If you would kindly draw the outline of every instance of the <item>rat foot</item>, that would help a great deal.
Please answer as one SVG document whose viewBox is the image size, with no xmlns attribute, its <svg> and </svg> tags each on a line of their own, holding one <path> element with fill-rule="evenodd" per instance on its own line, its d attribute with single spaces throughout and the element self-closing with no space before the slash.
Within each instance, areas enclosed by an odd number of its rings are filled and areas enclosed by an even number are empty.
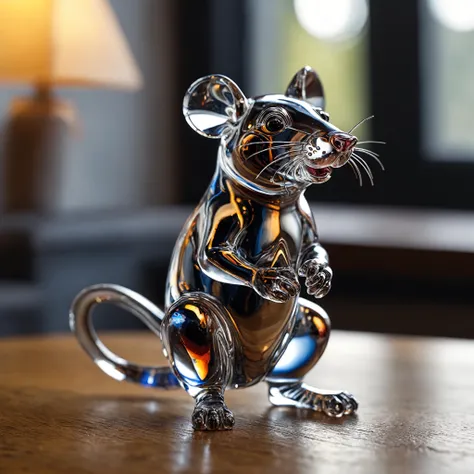
<svg viewBox="0 0 474 474">
<path fill-rule="evenodd" d="M 232 429 L 235 422 L 233 414 L 227 407 L 221 394 L 214 392 L 207 392 L 199 395 L 192 416 L 192 425 L 195 430 L 205 431 L 228 430 Z"/>
<path fill-rule="evenodd" d="M 334 392 L 314 389 L 300 382 L 292 382 L 284 384 L 270 384 L 269 389 L 269 399 L 272 404 L 278 406 L 293 406 L 298 408 L 313 409 L 311 410 L 322 412 L 331 417 L 339 417 L 352 414 L 356 412 L 358 407 L 358 403 L 352 395 L 344 391 Z"/>
</svg>

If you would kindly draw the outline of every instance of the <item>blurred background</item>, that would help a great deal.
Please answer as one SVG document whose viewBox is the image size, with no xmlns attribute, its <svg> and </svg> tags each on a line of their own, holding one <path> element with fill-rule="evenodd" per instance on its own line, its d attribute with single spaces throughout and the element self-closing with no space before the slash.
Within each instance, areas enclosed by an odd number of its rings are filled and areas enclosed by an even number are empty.
<svg viewBox="0 0 474 474">
<path fill-rule="evenodd" d="M 68 309 L 73 296 L 86 285 L 107 281 L 130 287 L 162 305 L 169 256 L 182 224 L 207 187 L 214 170 L 218 142 L 197 136 L 186 124 L 181 113 L 182 97 L 193 80 L 213 72 L 233 77 L 247 96 L 283 91 L 296 70 L 307 64 L 315 68 L 323 80 L 331 121 L 346 131 L 366 116 L 376 115 L 356 131 L 359 139 L 387 141 L 387 146 L 373 145 L 387 169 L 382 173 L 374 162 L 375 186 L 360 186 L 349 169 L 341 169 L 328 184 L 313 187 L 308 193 L 318 225 L 321 241 L 328 251 L 335 274 L 332 292 L 322 301 L 337 329 L 474 338 L 474 135 L 472 129 L 474 104 L 474 5 L 464 0 L 274 0 L 75 0 L 3 0 L 0 6 L 0 180 L 0 336 L 68 330 Z M 140 327 L 140 322 L 119 310 L 99 307 L 98 327 L 112 329 Z"/>
</svg>

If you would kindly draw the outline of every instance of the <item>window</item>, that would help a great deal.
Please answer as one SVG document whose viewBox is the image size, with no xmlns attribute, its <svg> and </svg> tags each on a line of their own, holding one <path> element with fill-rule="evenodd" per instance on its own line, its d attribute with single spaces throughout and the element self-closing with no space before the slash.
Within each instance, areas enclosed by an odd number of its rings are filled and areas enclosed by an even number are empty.
<svg viewBox="0 0 474 474">
<path fill-rule="evenodd" d="M 422 0 L 421 7 L 422 105 L 422 143 L 423 149 L 428 159 L 458 161 L 466 160 L 474 162 L 474 135 L 472 131 L 472 119 L 474 107 L 474 94 L 472 88 L 474 81 L 474 61 L 472 60 L 474 47 L 474 3 L 456 0 Z"/>
<path fill-rule="evenodd" d="M 470 23 L 472 5 L 466 0 L 401 0 L 389 2 L 378 0 L 249 0 L 206 0 L 207 10 L 200 4 L 191 15 L 186 2 L 182 1 L 184 23 L 181 41 L 186 60 L 179 76 L 188 86 L 196 77 L 213 72 L 227 74 L 238 82 L 248 95 L 283 91 L 293 74 L 304 64 L 312 65 L 321 75 L 326 90 L 327 108 L 333 122 L 346 130 L 363 117 L 372 114 L 376 117 L 356 132 L 359 138 L 386 141 L 387 146 L 372 146 L 381 156 L 387 172 L 380 172 L 374 162 L 375 187 L 368 182 L 361 188 L 349 169 L 344 169 L 326 184 L 309 188 L 308 197 L 313 200 L 361 204 L 466 209 L 474 209 L 474 198 L 471 191 L 474 180 L 474 134 L 471 130 L 471 119 L 474 102 L 474 91 L 470 85 L 474 77 L 474 62 L 471 58 L 474 38 Z M 215 143 L 203 143 L 182 126 L 185 138 L 181 154 L 189 180 L 185 182 L 185 202 L 196 202 L 207 184 L 215 164 Z M 367 16 L 348 29 L 347 18 L 330 18 L 331 9 L 339 5 L 341 12 L 365 4 Z M 324 14 L 324 28 L 317 30 L 310 28 Z M 201 151 L 199 161 L 195 160 L 195 143 Z M 445 5 L 445 21 L 441 20 L 440 5 Z M 453 21 L 463 22 L 453 28 Z M 339 33 L 330 38 L 331 31 Z M 319 15 L 314 21 L 315 10 Z"/>
</svg>

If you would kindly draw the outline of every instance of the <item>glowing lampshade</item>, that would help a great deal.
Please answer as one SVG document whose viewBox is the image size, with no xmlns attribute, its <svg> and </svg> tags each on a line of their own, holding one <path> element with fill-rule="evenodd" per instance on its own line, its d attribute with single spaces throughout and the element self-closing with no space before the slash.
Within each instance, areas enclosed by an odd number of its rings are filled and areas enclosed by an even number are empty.
<svg viewBox="0 0 474 474">
<path fill-rule="evenodd" d="M 34 83 L 40 85 L 53 85 L 138 89 L 142 83 L 141 74 L 135 62 L 119 24 L 107 0 L 0 0 L 0 81 Z"/>
</svg>

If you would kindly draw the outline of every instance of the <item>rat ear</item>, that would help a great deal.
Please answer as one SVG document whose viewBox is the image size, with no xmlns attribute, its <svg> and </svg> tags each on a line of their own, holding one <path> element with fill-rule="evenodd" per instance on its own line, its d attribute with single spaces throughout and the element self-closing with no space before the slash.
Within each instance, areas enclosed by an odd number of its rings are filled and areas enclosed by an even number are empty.
<svg viewBox="0 0 474 474">
<path fill-rule="evenodd" d="M 211 138 L 219 138 L 227 134 L 234 124 L 235 125 L 248 109 L 248 102 L 241 90 L 231 79 L 221 75 L 210 75 L 202 78 L 193 83 L 189 88 L 184 98 L 183 105 L 183 113 L 188 123 L 195 131 L 204 136 Z"/>
<path fill-rule="evenodd" d="M 312 105 L 324 109 L 325 101 L 323 87 L 319 77 L 315 71 L 315 70 L 308 66 L 306 66 L 298 71 L 291 81 L 284 95 L 306 101 Z"/>
</svg>

